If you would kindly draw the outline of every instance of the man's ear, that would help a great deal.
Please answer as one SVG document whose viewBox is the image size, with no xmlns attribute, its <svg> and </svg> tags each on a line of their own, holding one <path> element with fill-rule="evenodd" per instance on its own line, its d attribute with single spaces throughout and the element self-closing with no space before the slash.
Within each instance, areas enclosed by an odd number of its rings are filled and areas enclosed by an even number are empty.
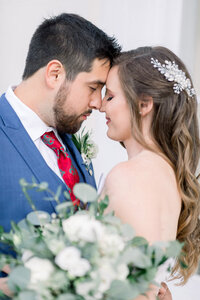
<svg viewBox="0 0 200 300">
<path fill-rule="evenodd" d="M 60 86 L 66 76 L 64 68 L 61 62 L 57 60 L 52 60 L 47 64 L 45 72 L 45 80 L 48 87 L 53 89 L 57 87 L 58 86 Z"/>
<path fill-rule="evenodd" d="M 140 99 L 139 102 L 139 112 L 142 117 L 143 117 L 149 114 L 153 109 L 153 98 L 149 96 L 145 96 L 145 99 L 144 100 Z"/>
</svg>

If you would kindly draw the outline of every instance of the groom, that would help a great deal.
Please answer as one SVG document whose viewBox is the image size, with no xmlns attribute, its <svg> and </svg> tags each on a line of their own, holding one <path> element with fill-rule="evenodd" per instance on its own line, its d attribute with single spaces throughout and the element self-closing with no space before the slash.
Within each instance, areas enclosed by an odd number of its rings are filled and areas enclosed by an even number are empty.
<svg viewBox="0 0 200 300">
<path fill-rule="evenodd" d="M 91 114 L 93 109 L 99 109 L 101 105 L 101 90 L 106 81 L 107 75 L 113 60 L 120 52 L 120 47 L 113 38 L 108 37 L 105 33 L 88 21 L 77 15 L 65 13 L 45 20 L 36 30 L 30 43 L 22 82 L 17 86 L 9 87 L 6 93 L 0 97 L 0 138 L 1 142 L 0 153 L 0 224 L 6 231 L 10 231 L 10 221 L 17 222 L 24 218 L 31 210 L 19 184 L 19 179 L 24 178 L 30 183 L 33 177 L 39 182 L 48 181 L 51 190 L 55 192 L 59 185 L 70 193 L 71 200 L 76 202 L 77 200 L 71 191 L 75 182 L 86 182 L 96 187 L 92 172 L 88 173 L 82 159 L 81 155 L 73 143 L 70 134 L 77 132 L 85 119 Z M 47 192 L 41 192 L 31 191 L 30 196 L 38 210 L 44 210 L 51 214 L 55 211 L 56 203 L 42 200 L 43 198 L 48 196 Z M 4 284 L 5 278 L 0 278 L 0 289 L 6 288 Z M 0 252 L 8 252 L 0 244 Z M 62 192 L 60 201 L 65 200 Z"/>
</svg>

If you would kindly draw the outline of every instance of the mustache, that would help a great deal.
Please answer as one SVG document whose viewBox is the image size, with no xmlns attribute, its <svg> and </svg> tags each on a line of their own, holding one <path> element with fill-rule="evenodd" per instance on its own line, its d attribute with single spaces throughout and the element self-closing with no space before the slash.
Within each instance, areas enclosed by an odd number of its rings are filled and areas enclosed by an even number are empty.
<svg viewBox="0 0 200 300">
<path fill-rule="evenodd" d="M 81 114 L 81 116 L 89 114 L 93 113 L 92 112 L 91 108 L 90 110 L 86 111 L 85 112 Z"/>
</svg>

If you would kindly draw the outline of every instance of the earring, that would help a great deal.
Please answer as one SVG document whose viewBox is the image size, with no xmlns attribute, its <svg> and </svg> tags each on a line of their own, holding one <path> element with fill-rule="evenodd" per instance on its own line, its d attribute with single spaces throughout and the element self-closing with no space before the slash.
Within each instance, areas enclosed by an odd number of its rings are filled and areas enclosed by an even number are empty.
<svg viewBox="0 0 200 300">
<path fill-rule="evenodd" d="M 142 114 L 141 110 L 139 113 L 140 114 Z"/>
</svg>

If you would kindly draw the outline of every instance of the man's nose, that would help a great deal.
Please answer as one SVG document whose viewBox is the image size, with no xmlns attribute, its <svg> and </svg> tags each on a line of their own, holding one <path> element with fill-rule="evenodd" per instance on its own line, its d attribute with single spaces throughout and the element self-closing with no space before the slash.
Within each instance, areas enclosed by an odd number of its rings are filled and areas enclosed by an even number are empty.
<svg viewBox="0 0 200 300">
<path fill-rule="evenodd" d="M 90 103 L 90 108 L 93 109 L 100 110 L 102 103 L 102 101 L 101 96 L 97 96 L 91 100 Z"/>
</svg>

